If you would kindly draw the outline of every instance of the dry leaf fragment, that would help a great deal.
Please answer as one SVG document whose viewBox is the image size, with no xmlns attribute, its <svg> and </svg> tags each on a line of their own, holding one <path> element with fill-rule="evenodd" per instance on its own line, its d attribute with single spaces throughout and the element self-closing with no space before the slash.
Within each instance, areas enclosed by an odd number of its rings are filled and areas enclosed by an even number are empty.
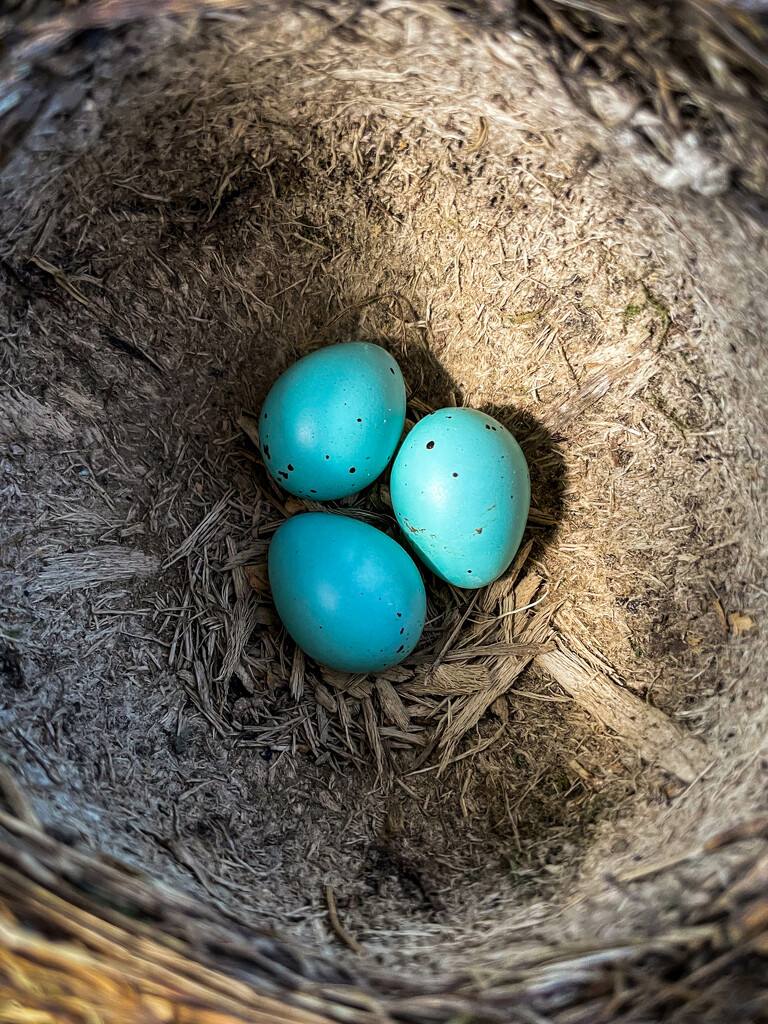
<svg viewBox="0 0 768 1024">
<path fill-rule="evenodd" d="M 260 593 L 269 594 L 270 590 L 267 571 L 267 563 L 265 561 L 256 564 L 246 565 L 244 568 L 245 577 L 252 589 Z"/>
<path fill-rule="evenodd" d="M 258 426 L 258 417 L 244 411 L 237 419 L 237 424 L 249 438 L 258 449 L 260 446 L 260 442 Z"/>
<path fill-rule="evenodd" d="M 736 635 L 740 635 L 751 631 L 757 627 L 756 621 L 750 616 L 737 612 L 728 614 L 728 622 L 732 631 Z"/>
<path fill-rule="evenodd" d="M 503 695 L 495 700 L 490 707 L 490 711 L 499 718 L 501 722 L 505 725 L 509 722 L 509 708 L 507 698 Z"/>
<path fill-rule="evenodd" d="M 722 604 L 718 598 L 714 598 L 712 602 L 713 607 L 716 613 L 722 629 L 726 632 L 728 631 L 728 622 Z"/>
<path fill-rule="evenodd" d="M 391 682 L 379 676 L 376 681 L 376 686 L 382 711 L 389 720 L 395 723 L 403 732 L 407 732 L 410 725 L 410 718 L 400 697 Z"/>
<path fill-rule="evenodd" d="M 396 665 L 379 673 L 377 677 L 385 679 L 393 683 L 402 683 L 413 679 L 414 674 L 413 670 L 406 668 L 401 665 Z"/>
<path fill-rule="evenodd" d="M 354 681 L 347 686 L 346 691 L 350 696 L 356 699 L 369 699 L 373 689 L 373 682 L 364 677 L 352 677 Z"/>
<path fill-rule="evenodd" d="M 314 690 L 317 703 L 330 713 L 336 713 L 338 707 L 336 699 L 326 687 L 316 682 Z"/>
</svg>

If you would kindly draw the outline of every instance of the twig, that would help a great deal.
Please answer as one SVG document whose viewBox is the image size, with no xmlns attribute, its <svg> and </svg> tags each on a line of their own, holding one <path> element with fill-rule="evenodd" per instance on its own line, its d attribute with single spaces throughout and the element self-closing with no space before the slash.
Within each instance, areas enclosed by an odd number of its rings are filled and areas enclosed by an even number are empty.
<svg viewBox="0 0 768 1024">
<path fill-rule="evenodd" d="M 556 680 L 572 698 L 606 727 L 616 733 L 646 761 L 659 766 L 686 782 L 691 783 L 707 763 L 707 749 L 702 741 L 682 730 L 663 712 L 642 700 L 629 690 L 617 684 L 604 673 L 594 670 L 559 640 L 559 649 L 536 656 L 535 663 Z"/>
<path fill-rule="evenodd" d="M 364 947 L 348 933 L 341 923 L 338 914 L 333 889 L 330 884 L 325 884 L 325 893 L 328 910 L 329 921 L 332 929 L 341 942 L 354 952 L 360 954 L 365 952 Z"/>
<path fill-rule="evenodd" d="M 644 865 L 615 876 L 615 881 L 620 884 L 624 884 L 641 880 L 687 862 L 700 856 L 702 851 L 696 849 L 649 864 Z"/>
<path fill-rule="evenodd" d="M 706 852 L 717 850 L 732 843 L 754 838 L 768 838 L 768 817 L 762 816 L 749 821 L 740 823 L 715 834 L 703 845 Z"/>
</svg>

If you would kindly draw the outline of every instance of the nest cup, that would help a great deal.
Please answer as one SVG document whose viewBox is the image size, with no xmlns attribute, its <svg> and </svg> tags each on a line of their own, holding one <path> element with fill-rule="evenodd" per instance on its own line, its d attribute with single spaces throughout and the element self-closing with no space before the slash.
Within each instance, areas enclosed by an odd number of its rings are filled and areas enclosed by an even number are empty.
<svg viewBox="0 0 768 1024">
<path fill-rule="evenodd" d="M 764 32 L 758 20 L 714 5 L 622 6 L 551 4 L 544 5 L 176 4 L 170 16 L 111 3 L 9 15 L 3 68 L 0 230 L 2 615 L 0 637 L 3 728 L 0 828 L 0 980 L 10 1020 L 386 1022 L 760 1020 L 766 967 L 765 668 L 766 249 Z M 328 672 L 297 651 L 273 613 L 265 567 L 270 535 L 290 514 L 327 508 L 396 533 L 385 477 L 358 496 L 325 505 L 293 499 L 273 484 L 258 456 L 258 410 L 272 382 L 294 360 L 320 346 L 356 338 L 386 346 L 404 369 L 411 423 L 441 406 L 471 406 L 499 418 L 520 441 L 532 471 L 532 511 L 521 551 L 506 575 L 482 591 L 459 591 L 432 579 L 423 641 L 401 667 L 370 678 Z"/>
</svg>

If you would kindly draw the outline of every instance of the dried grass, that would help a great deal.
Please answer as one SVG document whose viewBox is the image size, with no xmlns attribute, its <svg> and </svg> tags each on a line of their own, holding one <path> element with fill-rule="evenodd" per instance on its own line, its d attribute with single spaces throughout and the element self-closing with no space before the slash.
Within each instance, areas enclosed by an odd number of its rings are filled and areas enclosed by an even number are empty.
<svg viewBox="0 0 768 1024">
<path fill-rule="evenodd" d="M 600 1019 L 627 1020 L 684 1007 L 685 1019 L 710 1008 L 714 999 L 725 997 L 726 1008 L 740 1003 L 711 983 L 724 967 L 733 968 L 767 952 L 766 857 L 743 859 L 741 876 L 698 923 L 648 936 L 628 936 L 620 946 L 529 948 L 509 964 L 499 963 L 474 980 L 461 973 L 426 983 L 402 976 L 384 976 L 374 965 L 368 969 L 372 985 L 358 986 L 351 970 L 321 960 L 302 947 L 285 945 L 268 934 L 246 935 L 182 897 L 148 882 L 140 875 L 53 842 L 37 828 L 0 811 L 0 896 L 3 902 L 0 1010 L 12 1024 L 53 1024 L 64 1019 L 89 1024 L 95 1017 L 119 1024 L 173 1020 L 193 1024 L 361 1022 L 432 1021 L 441 1024 L 457 1020 L 586 1022 Z M 712 859 L 722 848 L 767 835 L 765 818 L 711 838 L 706 848 L 689 855 Z M 366 958 L 366 951 L 341 925 L 332 888 L 325 892 L 332 929 L 356 956 Z M 750 1004 L 756 1020 L 766 1005 L 760 995 Z M 654 870 L 665 872 L 672 865 L 659 863 Z M 21 921 L 34 921 L 34 931 Z"/>
<path fill-rule="evenodd" d="M 164 20 L 86 53 L 71 26 L 95 15 L 124 21 L 125 4 L 81 5 L 28 36 L 49 58 L 65 37 L 71 44 L 49 75 L 27 74 L 9 115 L 17 131 L 2 187 L 3 471 L 5 595 L 0 668 L 9 682 L 7 758 L 25 777 L 33 802 L 0 778 L 24 830 L 5 815 L 2 851 L 7 993 L 41 1021 L 52 1005 L 109 1019 L 311 1019 L 374 1021 L 720 1019 L 761 999 L 727 991 L 729 973 L 751 985 L 765 941 L 763 833 L 749 825 L 762 791 L 764 736 L 760 733 L 765 481 L 761 465 L 766 253 L 761 232 L 765 82 L 740 15 L 696 2 L 696 24 L 649 5 L 588 2 L 519 4 L 516 27 L 491 14 L 472 22 L 437 5 L 309 6 L 249 5 L 251 17 L 184 27 Z M 474 405 L 501 417 L 522 441 L 532 469 L 534 500 L 525 546 L 505 577 L 478 595 L 432 584 L 425 638 L 407 662 L 373 679 L 324 671 L 293 647 L 274 616 L 264 564 L 270 536 L 286 516 L 321 506 L 280 494 L 259 461 L 255 415 L 270 383 L 300 353 L 351 336 L 387 344 L 405 368 L 411 423 L 442 404 Z M 84 843 L 149 869 L 191 892 L 187 902 L 77 852 Z M 386 481 L 333 509 L 393 530 Z M 53 74 L 92 84 L 94 101 L 41 114 Z M 703 846 L 735 804 L 748 823 L 713 864 Z M 85 923 L 73 911 L 91 874 L 100 892 Z M 295 939 L 363 961 L 360 971 L 307 952 Z M 1 98 L 28 50 L 7 50 Z M 107 955 L 94 937 L 104 919 L 118 929 Z M 38 936 L 59 928 L 87 954 Z M 37 820 L 72 844 L 61 847 L 37 832 Z M 179 959 L 158 980 L 164 945 Z M 142 937 L 141 965 L 120 959 Z"/>
</svg>

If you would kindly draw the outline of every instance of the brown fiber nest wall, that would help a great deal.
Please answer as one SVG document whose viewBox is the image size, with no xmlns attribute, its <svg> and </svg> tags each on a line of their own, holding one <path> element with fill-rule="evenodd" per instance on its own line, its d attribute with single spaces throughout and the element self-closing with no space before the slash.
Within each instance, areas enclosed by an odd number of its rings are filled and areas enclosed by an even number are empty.
<svg viewBox="0 0 768 1024">
<path fill-rule="evenodd" d="M 715 1021 L 768 1019 L 768 822 L 765 818 L 766 413 L 768 48 L 758 5 L 554 2 L 510 4 L 101 2 L 7 5 L 0 23 L 0 671 L 4 766 L 0 774 L 0 1022 L 468 1022 Z M 264 565 L 270 536 L 285 517 L 314 506 L 279 493 L 260 464 L 254 414 L 279 371 L 313 347 L 350 338 L 375 340 L 395 353 L 407 379 L 410 422 L 447 403 L 485 409 L 511 426 L 532 465 L 533 507 L 523 548 L 507 575 L 479 593 L 432 583 L 426 635 L 404 666 L 367 679 L 328 672 L 298 653 L 275 620 Z M 393 530 L 386 480 L 335 509 Z"/>
</svg>

